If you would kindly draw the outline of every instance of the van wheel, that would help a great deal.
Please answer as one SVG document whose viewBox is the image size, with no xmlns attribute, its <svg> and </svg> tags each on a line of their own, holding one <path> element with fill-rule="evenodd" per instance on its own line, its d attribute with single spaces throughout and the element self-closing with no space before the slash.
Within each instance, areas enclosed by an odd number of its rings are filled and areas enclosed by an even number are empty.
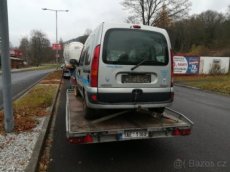
<svg viewBox="0 0 230 172">
<path fill-rule="evenodd" d="M 85 110 L 85 119 L 90 120 L 92 120 L 96 118 L 94 114 L 95 113 L 93 109 L 86 107 Z"/>
<path fill-rule="evenodd" d="M 84 111 L 84 115 L 85 119 L 90 120 L 92 120 L 96 118 L 96 110 L 94 109 L 92 109 L 88 107 L 87 106 L 85 98 L 84 97 L 83 107 Z"/>
<path fill-rule="evenodd" d="M 166 107 L 163 107 L 159 108 L 149 108 L 149 111 L 154 112 L 161 114 L 164 112 L 165 108 Z"/>
<path fill-rule="evenodd" d="M 80 93 L 76 85 L 74 88 L 74 95 L 77 97 L 81 96 L 80 95 Z"/>
</svg>

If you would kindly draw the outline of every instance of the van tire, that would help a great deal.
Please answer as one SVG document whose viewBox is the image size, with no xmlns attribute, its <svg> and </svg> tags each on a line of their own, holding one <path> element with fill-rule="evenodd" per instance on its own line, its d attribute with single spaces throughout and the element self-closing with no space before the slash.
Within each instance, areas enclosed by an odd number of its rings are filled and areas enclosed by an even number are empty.
<svg viewBox="0 0 230 172">
<path fill-rule="evenodd" d="M 90 120 L 96 119 L 97 118 L 97 114 L 95 109 L 90 108 L 87 106 L 85 98 L 84 97 L 83 103 L 84 115 L 85 119 Z"/>
<path fill-rule="evenodd" d="M 163 113 L 165 109 L 165 107 L 161 107 L 159 108 L 149 108 L 149 111 L 154 112 L 161 114 L 163 114 Z"/>
<path fill-rule="evenodd" d="M 74 88 L 74 94 L 77 98 L 78 97 L 81 95 L 76 85 Z"/>
<path fill-rule="evenodd" d="M 92 120 L 96 118 L 95 115 L 95 113 L 93 109 L 86 107 L 84 111 L 85 111 L 85 117 L 84 115 L 85 119 L 90 120 Z"/>
</svg>

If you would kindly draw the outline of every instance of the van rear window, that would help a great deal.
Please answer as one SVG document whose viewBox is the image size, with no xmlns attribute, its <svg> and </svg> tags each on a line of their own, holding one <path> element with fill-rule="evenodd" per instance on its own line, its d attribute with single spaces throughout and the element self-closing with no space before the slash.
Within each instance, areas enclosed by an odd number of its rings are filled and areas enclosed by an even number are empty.
<svg viewBox="0 0 230 172">
<path fill-rule="evenodd" d="M 109 64 L 131 65 L 135 65 L 139 63 L 144 60 L 147 60 L 141 65 L 167 65 L 169 60 L 168 53 L 168 49 L 167 42 L 163 34 L 157 32 L 140 30 L 122 29 L 112 29 L 106 32 L 103 48 L 103 62 Z"/>
</svg>

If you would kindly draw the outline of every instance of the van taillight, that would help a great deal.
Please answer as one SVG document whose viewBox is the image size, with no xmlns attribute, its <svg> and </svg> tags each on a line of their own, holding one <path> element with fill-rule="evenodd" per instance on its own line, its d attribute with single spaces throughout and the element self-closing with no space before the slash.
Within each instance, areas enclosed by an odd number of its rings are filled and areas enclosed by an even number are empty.
<svg viewBox="0 0 230 172">
<path fill-rule="evenodd" d="M 172 49 L 170 50 L 170 54 L 171 58 L 170 56 L 171 60 L 171 87 L 173 87 L 173 82 L 174 68 L 174 60 L 173 59 L 174 53 Z"/>
<path fill-rule="evenodd" d="M 90 83 L 91 87 L 97 87 L 98 85 L 98 73 L 99 63 L 100 49 L 100 45 L 97 45 L 94 50 L 94 54 L 91 67 L 91 78 Z"/>
</svg>

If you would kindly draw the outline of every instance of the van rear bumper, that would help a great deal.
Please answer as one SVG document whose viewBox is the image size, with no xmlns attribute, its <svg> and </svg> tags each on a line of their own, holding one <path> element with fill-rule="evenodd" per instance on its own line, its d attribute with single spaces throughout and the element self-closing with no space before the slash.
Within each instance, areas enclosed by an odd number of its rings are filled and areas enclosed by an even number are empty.
<svg viewBox="0 0 230 172">
<path fill-rule="evenodd" d="M 141 103 L 156 102 L 161 102 L 170 101 L 171 92 L 162 92 L 160 93 L 143 93 L 139 95 L 137 95 L 130 93 L 98 93 L 97 96 L 99 102 L 103 103 L 130 103 L 137 102 Z"/>
<path fill-rule="evenodd" d="M 173 100 L 173 92 L 164 92 L 160 93 L 144 93 L 135 97 L 136 96 L 130 93 L 96 93 L 98 94 L 91 93 L 87 93 L 87 106 L 91 108 L 98 109 L 129 109 L 142 107 L 143 108 L 148 108 L 163 107 L 170 106 Z"/>
</svg>

